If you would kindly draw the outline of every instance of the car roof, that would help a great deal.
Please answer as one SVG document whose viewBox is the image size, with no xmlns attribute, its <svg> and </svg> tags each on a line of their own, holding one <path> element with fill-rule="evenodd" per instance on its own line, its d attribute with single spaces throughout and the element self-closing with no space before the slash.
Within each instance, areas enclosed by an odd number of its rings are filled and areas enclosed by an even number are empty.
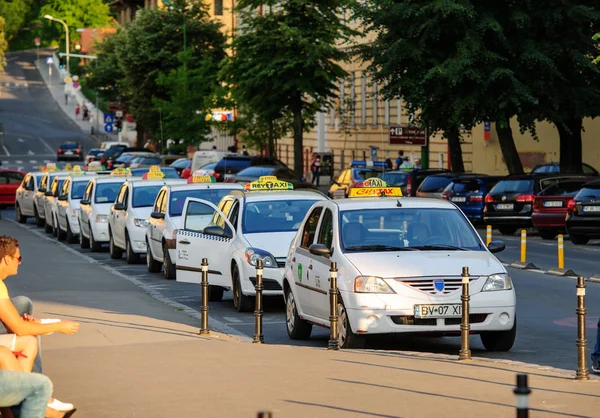
<svg viewBox="0 0 600 418">
<path fill-rule="evenodd" d="M 309 199 L 328 200 L 328 197 L 318 191 L 309 189 L 303 189 L 299 190 L 279 191 L 256 191 L 246 192 L 241 190 L 237 191 L 232 191 L 232 194 L 236 194 L 240 193 L 244 195 L 246 201 L 248 202 L 271 201 L 280 199 L 293 200 L 304 200 Z"/>
<path fill-rule="evenodd" d="M 150 180 L 138 178 L 133 179 L 129 178 L 129 179 L 125 180 L 132 185 L 132 187 L 154 186 L 161 185 L 178 184 L 182 184 L 187 180 L 179 179 L 172 179 Z"/>
<path fill-rule="evenodd" d="M 95 181 L 97 183 L 124 183 L 125 181 L 134 180 L 141 180 L 142 178 L 138 176 L 120 177 L 114 176 L 116 177 L 106 176 L 99 176 L 92 178 L 91 182 L 92 181 Z"/>
<path fill-rule="evenodd" d="M 432 208 L 449 209 L 453 209 L 458 210 L 454 204 L 445 200 L 430 198 L 404 197 L 375 197 L 373 198 L 351 198 L 331 200 L 338 205 L 340 211 L 362 209 L 370 209 L 393 208 L 399 207 L 397 202 L 400 202 L 402 208 L 417 209 L 428 209 Z"/>
<path fill-rule="evenodd" d="M 0 168 L 0 172 L 4 172 L 19 173 L 26 175 L 26 173 L 22 171 L 18 170 L 8 169 L 4 169 Z"/>
<path fill-rule="evenodd" d="M 210 189 L 221 190 L 225 189 L 236 190 L 241 190 L 244 188 L 238 183 L 185 183 L 187 184 L 166 185 L 170 191 L 193 190 Z"/>
<path fill-rule="evenodd" d="M 600 187 L 600 179 L 596 180 L 594 180 L 587 183 L 584 185 L 587 186 Z"/>
</svg>

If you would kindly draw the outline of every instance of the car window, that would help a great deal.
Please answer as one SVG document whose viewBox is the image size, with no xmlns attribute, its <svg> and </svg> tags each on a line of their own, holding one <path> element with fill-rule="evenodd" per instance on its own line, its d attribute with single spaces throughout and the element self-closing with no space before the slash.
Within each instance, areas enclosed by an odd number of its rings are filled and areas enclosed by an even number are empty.
<svg viewBox="0 0 600 418">
<path fill-rule="evenodd" d="M 323 215 L 319 232 L 317 243 L 322 244 L 330 249 L 332 248 L 333 236 L 333 216 L 330 210 L 328 208 Z"/>
<path fill-rule="evenodd" d="M 237 231 L 237 225 L 239 216 L 240 202 L 236 200 L 232 208 L 229 217 L 229 221 Z"/>
<path fill-rule="evenodd" d="M 74 199 L 82 199 L 85 191 L 89 182 L 89 180 L 87 181 L 81 181 L 73 182 L 71 186 L 71 198 Z"/>
<path fill-rule="evenodd" d="M 246 176 L 253 177 L 257 177 L 271 175 L 277 167 L 266 167 L 256 166 L 254 167 L 249 167 L 244 169 L 240 171 L 237 175 L 241 177 Z"/>
<path fill-rule="evenodd" d="M 59 196 L 62 195 L 67 195 L 69 191 L 70 181 L 69 179 L 65 180 L 60 190 Z"/>
<path fill-rule="evenodd" d="M 534 180 L 530 179 L 515 179 L 511 180 L 503 180 L 498 183 L 494 186 L 490 192 L 490 194 L 505 194 L 518 193 L 523 194 L 528 193 L 532 193 L 533 191 Z"/>
<path fill-rule="evenodd" d="M 588 185 L 580 190 L 573 199 L 580 201 L 584 201 L 589 199 L 593 199 L 595 200 L 600 198 L 600 185 L 592 186 Z"/>
<path fill-rule="evenodd" d="M 85 200 L 90 200 L 93 192 L 93 187 L 94 183 L 93 181 L 89 181 L 87 185 L 83 198 Z"/>
<path fill-rule="evenodd" d="M 54 183 L 55 187 L 54 186 L 52 190 L 53 192 L 53 196 L 58 196 L 58 192 L 62 190 L 65 180 L 63 178 L 62 180 L 56 179 L 56 182 Z"/>
<path fill-rule="evenodd" d="M 370 178 L 377 177 L 380 173 L 381 172 L 369 169 L 355 169 L 354 168 L 353 173 L 354 178 L 360 181 L 366 180 Z"/>
<path fill-rule="evenodd" d="M 210 223 L 211 219 L 216 220 L 215 224 L 225 225 L 225 223 L 221 216 L 217 213 L 209 206 L 203 203 L 192 201 L 188 205 L 184 223 L 184 229 L 200 232 Z"/>
<path fill-rule="evenodd" d="M 291 170 L 285 167 L 276 170 L 276 171 L 272 174 L 281 179 L 292 180 L 293 180 L 295 176 Z"/>
<path fill-rule="evenodd" d="M 152 185 L 150 186 L 138 186 L 133 189 L 132 202 L 132 207 L 136 208 L 143 207 L 153 207 L 157 195 L 162 187 L 162 185 Z"/>
<path fill-rule="evenodd" d="M 583 173 L 585 174 L 589 174 L 593 175 L 597 174 L 597 171 L 592 167 L 586 164 L 584 164 L 582 165 Z"/>
<path fill-rule="evenodd" d="M 98 183 L 96 187 L 95 199 L 95 203 L 110 203 L 116 200 L 119 193 L 119 190 L 123 183 Z"/>
<path fill-rule="evenodd" d="M 165 214 L 166 214 L 167 201 L 168 201 L 167 197 L 167 193 L 168 192 L 164 191 L 163 198 L 161 199 L 159 209 L 160 213 Z"/>
<path fill-rule="evenodd" d="M 323 209 L 322 207 L 316 207 L 311 213 L 307 221 L 304 226 L 302 234 L 301 247 L 307 248 L 314 242 L 314 238 L 319 219 Z"/>
<path fill-rule="evenodd" d="M 123 184 L 119 192 L 117 202 L 125 204 L 125 199 L 127 195 L 128 184 Z"/>
<path fill-rule="evenodd" d="M 161 190 L 156 198 L 155 203 L 153 208 L 153 212 L 160 212 L 160 211 L 162 204 L 166 192 L 167 191 L 163 190 L 162 191 Z"/>
<path fill-rule="evenodd" d="M 171 192 L 169 199 L 169 216 L 181 216 L 182 214 L 186 198 L 196 198 L 208 201 L 216 205 L 220 202 L 222 198 L 228 195 L 231 190 L 229 189 L 210 189 L 189 190 L 184 190 Z"/>
<path fill-rule="evenodd" d="M 453 179 L 448 177 L 442 176 L 429 176 L 420 184 L 418 191 L 426 193 L 439 193 L 443 191 Z"/>
<path fill-rule="evenodd" d="M 389 185 L 391 186 L 402 185 L 406 185 L 408 180 L 408 173 L 382 173 L 377 176 L 380 178 L 384 181 Z"/>
<path fill-rule="evenodd" d="M 22 183 L 23 179 L 24 176 L 20 173 L 16 172 L 5 172 L 6 183 L 9 184 L 18 184 Z"/>
<path fill-rule="evenodd" d="M 577 193 L 586 182 L 582 181 L 580 182 L 566 182 L 558 183 L 554 185 L 548 187 L 538 194 L 541 196 L 564 196 L 573 195 Z"/>
<path fill-rule="evenodd" d="M 458 247 L 471 250 L 485 250 L 472 227 L 459 210 L 455 209 L 421 208 L 387 208 L 385 209 L 361 209 L 344 211 L 340 213 L 341 239 L 344 251 L 351 252 L 382 251 L 381 247 L 412 247 L 423 250 L 433 249 L 424 246 L 454 247 Z"/>
<path fill-rule="evenodd" d="M 42 189 L 47 188 L 48 180 L 49 176 L 46 174 L 45 173 L 42 177 L 38 190 L 41 188 Z"/>
<path fill-rule="evenodd" d="M 341 184 L 341 185 L 349 183 L 349 171 L 351 170 L 344 170 L 340 175 L 337 180 L 337 183 Z"/>
<path fill-rule="evenodd" d="M 466 193 L 479 192 L 482 187 L 482 182 L 478 180 L 468 180 L 466 181 L 454 181 L 450 184 L 453 184 L 452 189 L 453 193 Z"/>
<path fill-rule="evenodd" d="M 316 200 L 282 200 L 250 202 L 245 203 L 242 229 L 244 233 L 283 232 L 287 232 L 296 231 L 300 226 L 306 214 L 312 205 Z"/>
</svg>

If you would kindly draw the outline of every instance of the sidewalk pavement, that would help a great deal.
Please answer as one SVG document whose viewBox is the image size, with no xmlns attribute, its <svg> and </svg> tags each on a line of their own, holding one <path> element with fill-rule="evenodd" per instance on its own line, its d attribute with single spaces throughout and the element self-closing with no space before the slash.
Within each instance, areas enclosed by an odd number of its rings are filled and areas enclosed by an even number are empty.
<svg viewBox="0 0 600 418">
<path fill-rule="evenodd" d="M 59 69 L 58 64 L 59 60 L 55 53 L 50 54 L 46 51 L 40 51 L 40 58 L 35 63 L 41 75 L 44 82 L 57 104 L 73 122 L 77 126 L 85 133 L 90 135 L 93 127 L 94 133 L 111 138 L 105 140 L 118 140 L 117 133 L 107 134 L 104 131 L 104 113 L 95 107 L 95 103 L 91 103 L 83 94 L 81 91 L 71 91 L 69 94 L 68 103 L 65 102 L 65 87 L 64 78 L 67 72 Z M 79 103 L 80 107 L 85 103 L 89 110 L 90 114 L 90 120 L 86 121 L 82 120 L 82 111 L 77 119 L 75 113 L 75 107 Z M 53 58 L 53 64 L 47 64 L 45 60 L 49 57 Z M 48 66 L 52 66 L 52 73 L 50 76 Z"/>
<path fill-rule="evenodd" d="M 213 330 L 208 338 L 197 335 L 199 324 L 184 313 L 154 299 L 131 283 L 67 249 L 51 239 L 41 239 L 16 223 L 0 219 L 0 232 L 19 238 L 23 260 L 18 276 L 6 280 L 11 295 L 26 294 L 35 301 L 35 317 L 72 319 L 81 322 L 80 332 L 72 337 L 58 334 L 43 337 L 44 372 L 53 380 L 56 398 L 76 404 L 78 418 L 169 416 L 174 417 L 255 417 L 258 410 L 272 410 L 275 418 L 372 416 L 379 417 L 462 417 L 467 416 L 506 417 L 515 415 L 513 388 L 517 372 L 527 373 L 532 391 L 530 399 L 533 417 L 596 417 L 600 408 L 600 379 L 582 383 L 573 381 L 574 373 L 504 361 L 485 361 L 458 362 L 454 356 L 368 350 L 329 351 L 317 348 L 247 344 Z"/>
</svg>

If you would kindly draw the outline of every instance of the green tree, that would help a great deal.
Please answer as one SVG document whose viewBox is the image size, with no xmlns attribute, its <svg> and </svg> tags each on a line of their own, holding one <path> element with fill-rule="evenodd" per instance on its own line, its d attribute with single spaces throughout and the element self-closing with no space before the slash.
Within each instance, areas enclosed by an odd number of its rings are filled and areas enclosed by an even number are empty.
<svg viewBox="0 0 600 418">
<path fill-rule="evenodd" d="M 232 40 L 234 54 L 228 58 L 222 73 L 223 80 L 231 87 L 233 98 L 249 107 L 267 123 L 276 121 L 288 113 L 292 115 L 294 143 L 294 171 L 299 175 L 303 175 L 303 133 L 313 119 L 316 112 L 327 107 L 336 93 L 336 82 L 347 74 L 338 63 L 349 60 L 350 54 L 340 46 L 348 45 L 355 32 L 340 20 L 340 14 L 354 5 L 354 0 L 326 0 L 320 1 L 300 0 L 270 1 L 258 0 L 239 0 L 235 10 L 240 14 L 242 23 L 239 34 Z"/>
<path fill-rule="evenodd" d="M 117 52 L 117 46 L 124 41 L 124 32 L 120 30 L 118 32 L 104 39 L 105 40 L 96 46 L 96 53 L 97 59 L 90 61 L 86 66 L 86 71 L 88 75 L 86 82 L 89 87 L 98 91 L 101 97 L 110 101 L 116 101 L 119 96 L 124 96 L 124 91 L 123 84 L 124 74 L 119 63 Z M 124 97 L 122 100 L 127 101 Z"/>
<path fill-rule="evenodd" d="M 0 1 L 0 16 L 4 18 L 5 22 L 5 39 L 9 41 L 16 35 L 18 31 L 24 24 L 27 16 L 31 8 L 32 0 L 12 0 L 10 1 Z"/>
<path fill-rule="evenodd" d="M 6 64 L 5 54 L 8 47 L 7 40 L 6 42 L 5 35 L 5 20 L 1 15 L 0 17 L 0 71 L 3 71 L 4 67 Z"/>
</svg>

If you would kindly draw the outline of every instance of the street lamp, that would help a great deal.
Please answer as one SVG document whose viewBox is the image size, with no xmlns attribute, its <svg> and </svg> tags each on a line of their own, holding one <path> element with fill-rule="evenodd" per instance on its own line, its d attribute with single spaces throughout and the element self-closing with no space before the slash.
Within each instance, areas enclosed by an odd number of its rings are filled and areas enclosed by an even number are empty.
<svg viewBox="0 0 600 418">
<path fill-rule="evenodd" d="M 52 17 L 54 16 L 49 15 L 45 15 L 44 18 L 55 21 L 60 23 L 64 26 L 66 33 L 66 55 L 67 61 L 66 59 L 67 67 L 67 73 L 70 74 L 70 67 L 69 63 L 70 63 L 69 57 L 70 53 L 69 48 L 69 31 L 68 26 L 63 20 Z"/>
</svg>

